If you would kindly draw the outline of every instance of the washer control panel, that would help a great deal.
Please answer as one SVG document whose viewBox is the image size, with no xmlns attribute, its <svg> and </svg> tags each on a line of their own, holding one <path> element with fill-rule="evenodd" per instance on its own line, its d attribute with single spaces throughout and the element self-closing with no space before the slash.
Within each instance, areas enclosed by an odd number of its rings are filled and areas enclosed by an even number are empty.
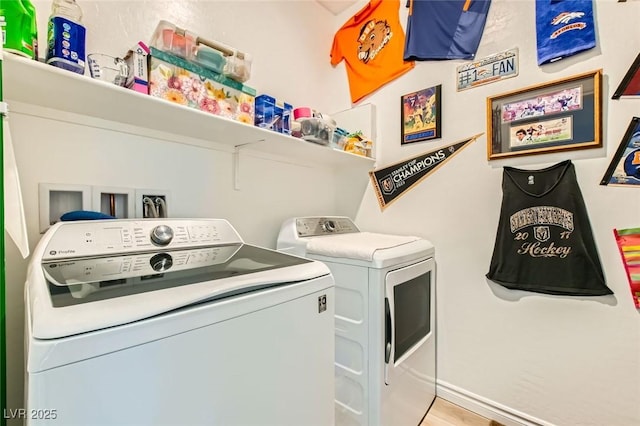
<svg viewBox="0 0 640 426">
<path fill-rule="evenodd" d="M 344 234 L 348 233 L 361 232 L 349 217 L 333 217 L 312 217 L 296 218 L 296 229 L 298 237 L 309 237 L 325 235 Z"/>
<path fill-rule="evenodd" d="M 150 235 L 151 241 L 155 244 L 159 246 L 165 246 L 169 244 L 173 238 L 174 234 L 172 228 L 166 225 L 158 225 L 153 228 Z"/>
<path fill-rule="evenodd" d="M 183 249 L 244 242 L 228 221 L 221 219 L 164 219 L 126 220 L 104 220 L 69 222 L 57 222 L 43 238 L 50 238 L 43 255 L 43 260 L 49 260 L 80 257 L 99 256 L 157 250 L 158 248 L 167 249 Z"/>
</svg>

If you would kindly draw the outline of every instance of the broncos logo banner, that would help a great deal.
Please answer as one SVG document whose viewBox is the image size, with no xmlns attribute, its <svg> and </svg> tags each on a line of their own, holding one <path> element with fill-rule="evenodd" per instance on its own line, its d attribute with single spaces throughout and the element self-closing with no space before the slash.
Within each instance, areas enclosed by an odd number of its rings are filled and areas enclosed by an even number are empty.
<svg viewBox="0 0 640 426">
<path fill-rule="evenodd" d="M 536 32 L 538 65 L 550 63 L 596 47 L 596 36 L 592 0 L 536 0 Z"/>
<path fill-rule="evenodd" d="M 404 160 L 386 167 L 369 172 L 370 178 L 378 200 L 381 210 L 383 210 L 395 200 L 419 183 L 470 143 L 483 134 L 481 133 L 469 138 L 410 159 Z"/>
</svg>

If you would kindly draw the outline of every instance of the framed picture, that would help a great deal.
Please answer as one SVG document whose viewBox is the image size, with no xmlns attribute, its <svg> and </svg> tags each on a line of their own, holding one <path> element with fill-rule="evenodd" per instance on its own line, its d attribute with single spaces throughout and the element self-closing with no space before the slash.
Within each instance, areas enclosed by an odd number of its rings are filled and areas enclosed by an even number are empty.
<svg viewBox="0 0 640 426">
<path fill-rule="evenodd" d="M 401 96 L 401 115 L 402 119 L 401 128 L 401 145 L 438 138 L 441 138 L 441 85 L 437 85 L 429 88 Z"/>
<path fill-rule="evenodd" d="M 640 97 L 640 53 L 638 55 L 625 75 L 613 94 L 612 99 L 619 99 L 622 97 Z"/>
<path fill-rule="evenodd" d="M 602 185 L 631 185 L 640 186 L 640 117 L 633 117 L 613 157 L 611 162 L 600 183 Z"/>
<path fill-rule="evenodd" d="M 487 98 L 487 160 L 501 159 L 507 157 L 539 154 L 559 151 L 602 147 L 601 131 L 602 109 L 602 70 L 594 71 L 510 92 Z"/>
</svg>

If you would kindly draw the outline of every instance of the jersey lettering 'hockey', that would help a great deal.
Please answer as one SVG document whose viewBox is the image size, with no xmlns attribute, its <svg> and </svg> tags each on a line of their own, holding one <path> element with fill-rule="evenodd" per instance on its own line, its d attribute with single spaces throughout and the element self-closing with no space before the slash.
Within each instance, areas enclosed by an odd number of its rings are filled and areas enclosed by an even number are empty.
<svg viewBox="0 0 640 426">
<path fill-rule="evenodd" d="M 549 294 L 592 296 L 613 294 L 606 284 L 583 198 L 576 178 L 574 166 L 569 159 L 550 167 L 539 170 L 525 170 L 504 166 L 502 187 L 503 195 L 499 222 L 493 254 L 487 278 L 510 289 L 516 289 Z"/>
</svg>

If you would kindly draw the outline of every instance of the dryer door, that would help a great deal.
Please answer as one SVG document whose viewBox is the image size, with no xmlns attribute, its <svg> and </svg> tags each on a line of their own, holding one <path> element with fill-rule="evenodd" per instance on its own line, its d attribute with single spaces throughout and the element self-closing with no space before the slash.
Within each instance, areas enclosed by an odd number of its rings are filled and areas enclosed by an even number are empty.
<svg viewBox="0 0 640 426">
<path fill-rule="evenodd" d="M 385 384 L 390 385 L 404 373 L 409 370 L 421 376 L 426 380 L 435 380 L 435 366 L 425 365 L 426 354 L 432 352 L 435 347 L 435 262 L 432 257 L 418 263 L 390 272 L 386 275 L 385 295 Z"/>
</svg>

